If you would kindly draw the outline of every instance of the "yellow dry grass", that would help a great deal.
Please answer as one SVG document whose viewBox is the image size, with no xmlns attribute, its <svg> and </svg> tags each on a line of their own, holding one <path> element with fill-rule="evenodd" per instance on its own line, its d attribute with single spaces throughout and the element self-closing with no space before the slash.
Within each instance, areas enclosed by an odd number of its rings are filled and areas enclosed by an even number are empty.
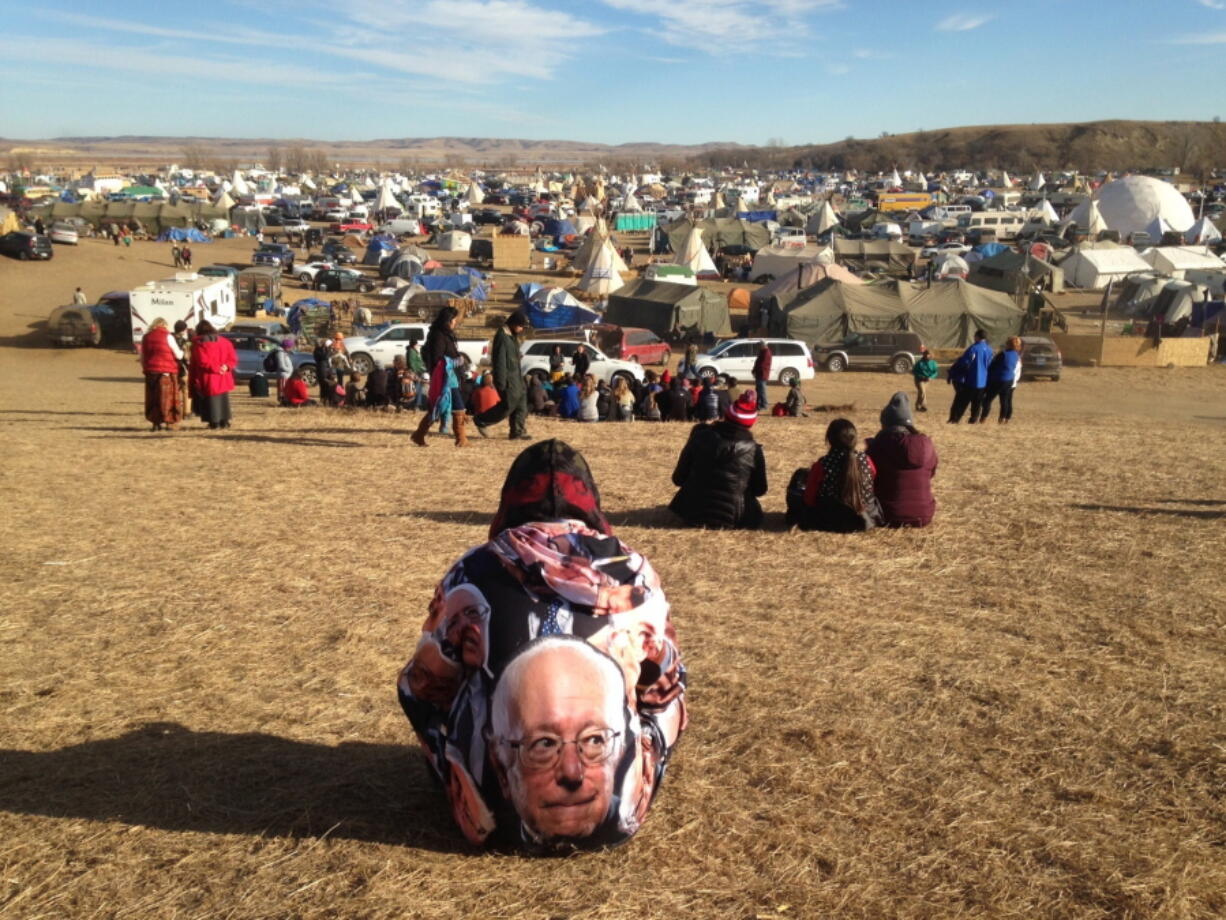
<svg viewBox="0 0 1226 920">
<path fill-rule="evenodd" d="M 1212 918 L 1226 913 L 1222 548 L 1226 545 L 1224 371 L 1068 371 L 1060 384 L 1022 384 L 1013 426 L 942 426 L 946 392 L 922 421 L 941 453 L 938 520 L 929 530 L 843 536 L 784 532 L 782 490 L 790 471 L 815 457 L 828 416 L 759 422 L 771 478 L 764 534 L 679 531 L 663 507 L 686 426 L 531 423 L 534 435 L 564 437 L 588 455 L 616 530 L 661 570 L 690 672 L 691 723 L 644 831 L 617 851 L 543 861 L 467 850 L 419 758 L 394 696 L 393 677 L 412 649 L 434 582 L 463 550 L 482 539 L 516 445 L 499 438 L 459 452 L 436 436 L 426 451 L 407 445 L 411 417 L 315 410 L 292 413 L 237 395 L 232 430 L 147 434 L 135 361 L 119 353 L 4 347 L 0 388 L 1 470 L 9 499 L 0 527 L 5 598 L 0 624 L 0 917 L 491 917 Z M 0 262 L 0 329 L 12 346 L 79 282 L 91 293 L 133 280 L 114 252 L 94 243 L 44 266 Z M 806 385 L 811 401 L 846 405 L 865 434 L 898 378 L 848 373 Z"/>
</svg>

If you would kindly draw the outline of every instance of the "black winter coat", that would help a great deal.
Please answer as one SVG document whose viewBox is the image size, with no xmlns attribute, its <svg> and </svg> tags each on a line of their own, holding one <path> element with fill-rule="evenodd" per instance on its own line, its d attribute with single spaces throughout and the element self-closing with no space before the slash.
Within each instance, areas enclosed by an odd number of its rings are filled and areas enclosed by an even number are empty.
<svg viewBox="0 0 1226 920">
<path fill-rule="evenodd" d="M 725 420 L 709 425 L 695 425 L 679 459 L 671 480 L 680 488 L 669 507 L 689 525 L 720 529 L 737 528 L 755 529 L 761 526 L 763 514 L 758 498 L 767 492 L 766 468 L 763 451 L 748 429 L 736 423 Z"/>
<path fill-rule="evenodd" d="M 433 374 L 435 366 L 443 356 L 458 360 L 460 356 L 457 340 L 453 330 L 442 328 L 431 327 L 421 351 L 427 373 Z"/>
</svg>

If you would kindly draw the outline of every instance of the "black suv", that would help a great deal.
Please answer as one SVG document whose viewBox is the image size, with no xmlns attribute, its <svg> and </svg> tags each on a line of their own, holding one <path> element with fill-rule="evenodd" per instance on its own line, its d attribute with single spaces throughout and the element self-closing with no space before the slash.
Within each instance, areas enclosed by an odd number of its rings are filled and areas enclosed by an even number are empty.
<svg viewBox="0 0 1226 920">
<path fill-rule="evenodd" d="M 336 239 L 330 239 L 322 244 L 322 255 L 319 260 L 332 262 L 338 264 L 354 264 L 357 260 L 355 253 L 341 241 Z"/>
<path fill-rule="evenodd" d="M 879 333 L 851 333 L 840 343 L 832 345 L 814 345 L 813 350 L 814 362 L 832 372 L 841 372 L 851 367 L 862 368 L 888 369 L 899 374 L 909 373 L 918 361 L 922 344 L 918 334 L 911 332 L 883 332 Z"/>
<path fill-rule="evenodd" d="M 15 231 L 0 236 L 0 253 L 22 260 L 36 259 L 43 260 L 49 260 L 54 256 L 51 241 L 47 236 L 25 231 Z"/>
<path fill-rule="evenodd" d="M 322 269 L 316 273 L 313 283 L 313 288 L 318 291 L 340 292 L 355 291 L 366 293 L 374 290 L 374 284 L 357 270 L 340 268 Z"/>
</svg>

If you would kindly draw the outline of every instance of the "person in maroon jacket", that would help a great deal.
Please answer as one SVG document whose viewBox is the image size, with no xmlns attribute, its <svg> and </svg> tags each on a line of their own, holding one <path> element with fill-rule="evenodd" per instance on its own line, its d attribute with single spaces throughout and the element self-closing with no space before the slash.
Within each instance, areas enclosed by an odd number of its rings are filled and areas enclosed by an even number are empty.
<svg viewBox="0 0 1226 920">
<path fill-rule="evenodd" d="M 882 430 L 868 442 L 867 455 L 878 471 L 874 489 L 883 511 L 886 525 L 897 527 L 925 527 L 932 521 L 936 506 L 930 484 L 938 465 L 937 454 L 931 440 L 915 428 L 908 395 L 897 391 L 881 413 Z"/>
<path fill-rule="evenodd" d="M 757 354 L 752 370 L 752 375 L 755 383 L 757 402 L 760 411 L 765 411 L 767 405 L 767 393 L 766 386 L 771 377 L 772 355 L 771 349 L 765 341 L 760 341 Z"/>
<path fill-rule="evenodd" d="M 202 320 L 197 326 L 191 354 L 190 377 L 194 392 L 198 395 L 202 420 L 208 423 L 210 429 L 229 428 L 231 419 L 229 392 L 234 389 L 234 370 L 237 364 L 236 352 L 231 342 L 218 334 L 210 322 Z"/>
</svg>

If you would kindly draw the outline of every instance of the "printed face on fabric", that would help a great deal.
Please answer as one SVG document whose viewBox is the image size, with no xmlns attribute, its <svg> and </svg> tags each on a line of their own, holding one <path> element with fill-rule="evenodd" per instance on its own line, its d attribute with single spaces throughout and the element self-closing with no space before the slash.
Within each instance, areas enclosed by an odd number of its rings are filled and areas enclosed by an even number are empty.
<svg viewBox="0 0 1226 920">
<path fill-rule="evenodd" d="M 529 836 L 541 843 L 578 842 L 595 833 L 610 816 L 614 805 L 615 778 L 627 729 L 625 711 L 626 688 L 619 665 L 584 641 L 566 637 L 554 637 L 532 644 L 508 665 L 501 677 L 492 702 L 492 727 L 499 780 Z"/>
</svg>

